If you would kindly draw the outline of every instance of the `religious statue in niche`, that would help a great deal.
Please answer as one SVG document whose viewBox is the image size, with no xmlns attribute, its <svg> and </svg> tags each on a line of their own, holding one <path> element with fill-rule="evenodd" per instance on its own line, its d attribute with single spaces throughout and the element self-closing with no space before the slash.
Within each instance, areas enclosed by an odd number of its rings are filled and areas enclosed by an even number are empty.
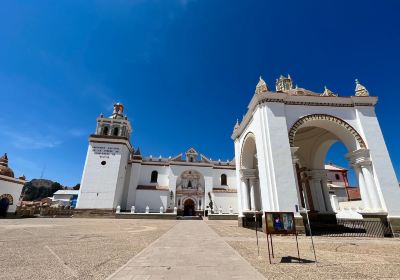
<svg viewBox="0 0 400 280">
<path fill-rule="evenodd" d="M 203 191 L 204 189 L 203 184 L 204 186 L 204 180 L 202 176 L 199 172 L 192 170 L 188 170 L 190 171 L 184 171 L 178 179 L 177 182 L 177 189 L 178 191 L 182 190 L 199 191 Z"/>
</svg>

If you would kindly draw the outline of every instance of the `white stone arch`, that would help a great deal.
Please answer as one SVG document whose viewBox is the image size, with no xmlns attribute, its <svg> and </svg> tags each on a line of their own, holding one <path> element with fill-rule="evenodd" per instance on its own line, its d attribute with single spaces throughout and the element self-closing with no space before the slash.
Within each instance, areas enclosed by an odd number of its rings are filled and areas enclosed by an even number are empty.
<svg viewBox="0 0 400 280">
<path fill-rule="evenodd" d="M 253 132 L 249 132 L 245 135 L 241 148 L 240 169 L 254 169 L 258 166 L 256 166 L 256 160 L 258 159 L 253 156 L 257 154 L 256 138 Z"/>
<path fill-rule="evenodd" d="M 262 203 L 260 186 L 259 181 L 258 162 L 256 138 L 254 132 L 248 132 L 245 136 L 242 144 L 240 158 L 240 167 L 241 185 L 240 189 L 243 207 L 244 211 L 262 210 Z"/>
<path fill-rule="evenodd" d="M 303 117 L 297 120 L 291 127 L 289 131 L 289 142 L 291 147 L 294 147 L 294 140 L 297 133 L 301 128 L 312 127 L 318 127 L 329 131 L 337 136 L 344 144 L 350 152 L 355 150 L 367 148 L 365 142 L 357 130 L 345 121 L 337 117 L 331 115 L 325 114 L 312 114 Z"/>
<path fill-rule="evenodd" d="M 299 187 L 301 191 L 305 191 L 312 209 L 323 212 L 332 212 L 332 207 L 327 185 L 326 172 L 324 165 L 326 156 L 329 150 L 334 143 L 338 141 L 342 142 L 349 152 L 346 156 L 355 171 L 363 203 L 366 209 L 382 209 L 382 204 L 379 192 L 373 174 L 373 166 L 366 143 L 358 132 L 350 125 L 345 121 L 334 116 L 323 114 L 314 114 L 303 117 L 294 123 L 289 132 L 289 142 L 292 147 L 298 149 L 296 154 L 299 159 L 299 164 L 306 170 L 302 174 L 303 178 L 307 178 L 301 182 Z"/>
</svg>

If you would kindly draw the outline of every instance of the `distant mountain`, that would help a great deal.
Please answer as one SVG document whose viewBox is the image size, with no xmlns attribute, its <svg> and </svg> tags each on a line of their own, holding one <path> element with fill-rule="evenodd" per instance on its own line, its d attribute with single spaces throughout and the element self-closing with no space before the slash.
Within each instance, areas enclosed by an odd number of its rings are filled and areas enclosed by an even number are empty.
<svg viewBox="0 0 400 280">
<path fill-rule="evenodd" d="M 32 180 L 24 184 L 21 194 L 23 198 L 24 201 L 31 201 L 40 200 L 46 197 L 52 197 L 55 192 L 64 188 L 62 185 L 57 182 L 54 182 L 50 180 L 44 179 L 32 179 Z"/>
</svg>

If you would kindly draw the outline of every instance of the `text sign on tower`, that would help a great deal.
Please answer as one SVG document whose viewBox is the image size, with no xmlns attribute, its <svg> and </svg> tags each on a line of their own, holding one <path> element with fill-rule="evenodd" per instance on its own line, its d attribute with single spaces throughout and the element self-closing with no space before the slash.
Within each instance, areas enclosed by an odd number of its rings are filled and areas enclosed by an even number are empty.
<svg viewBox="0 0 400 280">
<path fill-rule="evenodd" d="M 120 149 L 119 147 L 101 146 L 96 146 L 92 148 L 92 150 L 95 155 L 99 155 L 100 158 L 109 158 L 110 155 L 114 156 L 118 154 L 120 154 Z"/>
<path fill-rule="evenodd" d="M 295 224 L 294 213 L 292 212 L 265 212 L 265 217 L 267 234 L 296 234 L 296 228 Z"/>
</svg>

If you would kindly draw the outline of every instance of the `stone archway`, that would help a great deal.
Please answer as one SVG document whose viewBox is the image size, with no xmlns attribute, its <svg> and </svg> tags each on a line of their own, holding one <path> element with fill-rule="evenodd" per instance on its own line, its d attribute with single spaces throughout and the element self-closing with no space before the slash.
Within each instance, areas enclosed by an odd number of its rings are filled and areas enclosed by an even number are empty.
<svg viewBox="0 0 400 280">
<path fill-rule="evenodd" d="M 189 198 L 185 200 L 183 204 L 184 206 L 184 216 L 194 216 L 196 215 L 195 206 L 195 202 L 190 198 Z"/>
<path fill-rule="evenodd" d="M 313 115 L 308 115 L 301 118 L 294 123 L 289 131 L 289 142 L 291 147 L 295 147 L 294 142 L 295 137 L 300 128 L 309 127 L 319 127 L 324 128 L 328 130 L 335 131 L 337 135 L 348 148 L 352 151 L 358 149 L 365 149 L 366 145 L 363 139 L 357 131 L 349 124 L 343 120 L 331 115 L 323 114 L 311 114 Z"/>
<path fill-rule="evenodd" d="M 245 211 L 250 211 L 261 210 L 262 208 L 261 192 L 260 190 L 258 170 L 258 160 L 256 143 L 256 139 L 253 133 L 249 132 L 245 137 L 242 146 L 241 152 L 240 165 L 241 185 L 240 189 L 242 200 L 242 209 Z"/>
<path fill-rule="evenodd" d="M 307 115 L 294 123 L 289 132 L 289 141 L 292 148 L 293 157 L 297 162 L 295 163 L 298 178 L 299 204 L 304 206 L 303 201 L 303 194 L 307 199 L 307 203 L 310 209 L 322 213 L 333 213 L 333 208 L 331 204 L 331 199 L 328 188 L 327 173 L 325 169 L 325 161 L 327 153 L 333 144 L 337 142 L 342 142 L 347 149 L 348 153 L 346 156 L 354 170 L 357 178 L 362 200 L 365 208 L 372 208 L 376 210 L 382 208 L 373 175 L 372 168 L 372 162 L 369 156 L 369 151 L 362 137 L 353 127 L 343 120 L 333 116 L 322 114 Z"/>
</svg>

